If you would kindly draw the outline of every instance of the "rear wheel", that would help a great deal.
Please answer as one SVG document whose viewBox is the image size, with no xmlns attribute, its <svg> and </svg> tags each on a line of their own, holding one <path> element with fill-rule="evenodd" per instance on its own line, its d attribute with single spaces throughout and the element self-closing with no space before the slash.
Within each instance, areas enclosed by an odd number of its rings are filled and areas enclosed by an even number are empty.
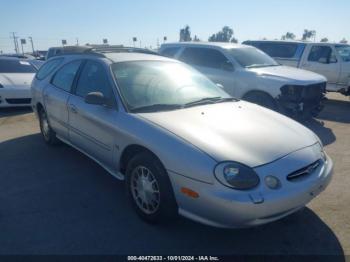
<svg viewBox="0 0 350 262">
<path fill-rule="evenodd" d="M 276 110 L 276 105 L 274 99 L 269 95 L 265 93 L 261 92 L 252 92 L 247 94 L 242 98 L 245 100 L 249 102 L 251 102 L 267 108 L 272 110 Z"/>
<path fill-rule="evenodd" d="M 172 187 L 166 171 L 157 158 L 155 158 L 152 154 L 145 152 L 146 153 L 141 153 L 132 158 L 128 164 L 126 172 L 126 184 L 128 197 L 137 214 L 144 220 L 150 223 L 165 222 L 173 219 L 177 217 L 177 205 L 174 196 Z"/>
<path fill-rule="evenodd" d="M 41 133 L 46 143 L 50 145 L 55 145 L 59 143 L 59 141 L 56 136 L 56 134 L 51 127 L 48 120 L 47 115 L 44 109 L 41 109 L 39 112 L 39 121 Z"/>
</svg>

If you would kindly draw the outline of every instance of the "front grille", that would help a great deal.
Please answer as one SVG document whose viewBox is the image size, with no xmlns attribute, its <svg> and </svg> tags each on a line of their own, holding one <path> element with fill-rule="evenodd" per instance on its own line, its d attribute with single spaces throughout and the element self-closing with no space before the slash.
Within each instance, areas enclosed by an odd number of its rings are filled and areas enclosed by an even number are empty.
<svg viewBox="0 0 350 262">
<path fill-rule="evenodd" d="M 315 84 L 309 85 L 305 85 L 301 86 L 297 85 L 286 85 L 281 88 L 281 92 L 282 94 L 281 99 L 283 100 L 297 102 L 318 101 L 322 100 L 325 94 L 326 90 L 326 83 L 324 82 L 322 83 Z"/>
<path fill-rule="evenodd" d="M 303 92 L 302 97 L 306 100 L 318 100 L 323 98 L 324 94 L 326 91 L 326 84 L 325 82 L 323 83 L 315 84 L 306 86 L 303 88 Z"/>
<path fill-rule="evenodd" d="M 307 166 L 292 173 L 287 176 L 287 180 L 292 181 L 294 181 L 305 177 L 311 174 L 322 164 L 321 160 L 319 160 Z"/>
<path fill-rule="evenodd" d="M 12 99 L 14 98 L 10 99 L 6 99 L 6 102 L 9 104 L 29 104 L 31 103 L 31 99 L 29 98 L 28 98 Z"/>
</svg>

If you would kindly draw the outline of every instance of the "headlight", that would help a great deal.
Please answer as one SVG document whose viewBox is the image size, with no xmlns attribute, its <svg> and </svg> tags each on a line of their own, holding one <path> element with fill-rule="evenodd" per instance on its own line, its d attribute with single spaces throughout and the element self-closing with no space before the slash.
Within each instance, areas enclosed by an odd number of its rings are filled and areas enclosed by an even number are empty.
<svg viewBox="0 0 350 262">
<path fill-rule="evenodd" d="M 249 167 L 239 163 L 231 162 L 224 162 L 216 166 L 215 171 L 215 176 L 218 180 L 222 184 L 232 188 L 241 190 L 250 189 L 258 185 L 260 181 L 259 178 L 253 169 Z"/>
</svg>

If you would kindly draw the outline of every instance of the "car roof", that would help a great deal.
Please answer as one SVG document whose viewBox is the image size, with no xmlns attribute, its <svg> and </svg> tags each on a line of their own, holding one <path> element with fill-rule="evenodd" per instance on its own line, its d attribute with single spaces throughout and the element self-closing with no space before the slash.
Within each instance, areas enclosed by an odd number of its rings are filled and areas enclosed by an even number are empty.
<svg viewBox="0 0 350 262">
<path fill-rule="evenodd" d="M 104 59 L 108 59 L 110 62 L 115 63 L 123 62 L 138 61 L 162 61 L 175 62 L 179 63 L 179 61 L 177 60 L 166 57 L 159 55 L 147 54 L 141 53 L 119 52 L 97 53 L 91 52 L 93 53 L 70 53 L 64 54 L 50 58 L 48 61 L 52 59 L 56 59 L 66 57 L 72 59 L 77 59 L 75 58 L 84 59 L 93 58 Z"/>
<path fill-rule="evenodd" d="M 162 48 L 174 46 L 196 46 L 209 47 L 213 47 L 226 48 L 224 49 L 231 48 L 238 48 L 249 47 L 249 46 L 241 44 L 232 43 L 224 42 L 175 42 L 173 43 L 168 43 L 162 44 Z"/>
<path fill-rule="evenodd" d="M 104 56 L 114 62 L 118 62 L 135 61 L 174 61 L 179 62 L 176 60 L 172 59 L 159 55 L 147 54 L 139 53 L 119 52 L 115 52 L 117 53 L 110 52 L 112 53 L 104 53 Z"/>
</svg>

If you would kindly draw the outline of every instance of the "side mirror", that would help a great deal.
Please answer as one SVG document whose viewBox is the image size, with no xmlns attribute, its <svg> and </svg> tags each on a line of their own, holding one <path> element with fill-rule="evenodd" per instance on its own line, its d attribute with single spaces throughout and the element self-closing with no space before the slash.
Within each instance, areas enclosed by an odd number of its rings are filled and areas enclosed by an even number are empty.
<svg viewBox="0 0 350 262">
<path fill-rule="evenodd" d="M 85 98 L 85 102 L 88 104 L 97 105 L 104 105 L 106 104 L 106 100 L 104 96 L 101 92 L 91 92 L 87 94 Z"/>
<path fill-rule="evenodd" d="M 218 83 L 216 83 L 216 86 L 222 89 L 224 89 L 224 86 L 222 84 Z"/>
<path fill-rule="evenodd" d="M 328 64 L 329 63 L 329 59 L 323 57 L 318 60 L 319 63 Z"/>
<path fill-rule="evenodd" d="M 230 61 L 226 61 L 226 62 L 221 65 L 223 66 L 221 66 L 223 70 L 232 72 L 233 70 L 234 72 L 234 67 L 232 63 Z"/>
<path fill-rule="evenodd" d="M 337 63 L 338 62 L 336 58 L 335 57 L 331 57 L 328 62 L 329 63 Z"/>
</svg>

